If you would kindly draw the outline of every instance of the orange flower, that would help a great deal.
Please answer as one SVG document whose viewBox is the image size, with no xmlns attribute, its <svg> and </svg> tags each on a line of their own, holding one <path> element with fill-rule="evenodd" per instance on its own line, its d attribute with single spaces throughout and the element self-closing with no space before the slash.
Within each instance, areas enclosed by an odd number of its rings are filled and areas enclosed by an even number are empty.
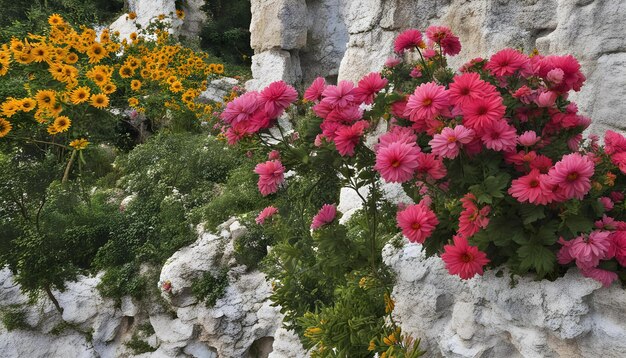
<svg viewBox="0 0 626 358">
<path fill-rule="evenodd" d="M 109 98 L 104 94 L 92 94 L 90 104 L 94 107 L 101 109 L 106 108 L 109 104 Z"/>
</svg>

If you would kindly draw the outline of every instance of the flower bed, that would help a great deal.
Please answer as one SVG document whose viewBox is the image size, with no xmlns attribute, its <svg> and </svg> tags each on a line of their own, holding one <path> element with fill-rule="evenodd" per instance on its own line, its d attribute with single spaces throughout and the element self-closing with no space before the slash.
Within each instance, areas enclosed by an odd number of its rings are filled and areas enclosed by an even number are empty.
<svg viewBox="0 0 626 358">
<path fill-rule="evenodd" d="M 263 211 L 256 221 L 277 237 L 278 253 L 270 256 L 276 269 L 270 276 L 275 280 L 275 298 L 288 313 L 287 317 L 317 354 L 326 355 L 329 347 L 354 352 L 366 347 L 352 325 L 341 326 L 344 300 L 349 298 L 365 301 L 378 299 L 385 312 L 363 307 L 361 319 L 388 316 L 387 324 L 375 323 L 370 326 L 383 326 L 383 335 L 370 341 L 366 349 L 392 355 L 398 347 L 407 355 L 418 354 L 412 340 L 401 334 L 389 315 L 394 305 L 389 293 L 393 280 L 381 263 L 379 249 L 399 231 L 412 242 L 423 244 L 427 256 L 440 255 L 449 273 L 468 280 L 486 269 L 506 267 L 512 275 L 532 273 L 538 278 L 557 279 L 575 264 L 583 274 L 608 286 L 626 274 L 626 227 L 623 223 L 626 139 L 619 134 L 607 131 L 604 148 L 596 135 L 584 139 L 582 134 L 592 121 L 579 113 L 576 104 L 567 99 L 570 91 L 579 91 L 585 80 L 577 60 L 571 56 L 527 55 L 509 47 L 486 59 L 474 58 L 457 71 L 448 68 L 446 56 L 458 55 L 462 44 L 447 27 L 430 26 L 424 35 L 414 28 L 399 35 L 394 44 L 395 57 L 389 59 L 380 73 L 370 73 L 355 84 L 345 81 L 329 86 L 321 77 L 314 81 L 299 102 L 296 90 L 282 82 L 274 82 L 260 92 L 248 92 L 229 103 L 222 114 L 224 135 L 232 145 L 239 142 L 258 153 L 261 148 L 270 156 L 256 167 L 259 191 L 265 196 L 289 197 L 291 188 L 312 179 L 307 196 L 289 199 L 311 201 L 319 182 L 332 177 L 339 182 L 332 190 L 344 187 L 355 189 L 363 203 L 362 214 L 344 225 L 337 223 L 333 201 L 302 207 L 298 220 L 278 204 Z M 283 272 L 286 263 L 298 258 L 305 270 L 331 269 L 336 276 L 335 293 L 299 306 L 299 279 Z M 380 187 L 383 182 L 401 184 L 410 199 L 394 207 L 382 194 Z M 286 135 L 276 121 L 289 107 L 296 131 Z M 312 253 L 285 254 L 282 245 L 294 246 L 296 242 L 313 247 Z M 374 146 L 366 146 L 366 135 L 381 127 L 385 129 Z M 343 296 L 336 291 L 350 290 L 356 284 L 360 293 Z M 309 220 L 305 230 L 293 228 L 303 217 Z M 294 170 L 293 179 L 285 180 L 285 171 Z M 369 190 L 367 197 L 358 191 L 366 186 Z M 337 337 L 349 336 L 349 343 Z"/>
</svg>

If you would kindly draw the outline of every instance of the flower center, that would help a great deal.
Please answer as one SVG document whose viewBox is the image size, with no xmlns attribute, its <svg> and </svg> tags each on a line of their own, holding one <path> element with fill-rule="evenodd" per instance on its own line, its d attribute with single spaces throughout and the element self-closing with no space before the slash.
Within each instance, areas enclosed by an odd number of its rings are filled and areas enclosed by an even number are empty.
<svg viewBox="0 0 626 358">
<path fill-rule="evenodd" d="M 415 230 L 419 230 L 421 227 L 422 226 L 418 223 L 416 222 L 412 224 L 411 227 L 411 228 Z"/>
<path fill-rule="evenodd" d="M 473 256 L 469 253 L 465 252 L 467 253 L 462 254 L 461 257 L 461 261 L 465 263 L 469 263 L 469 262 L 473 261 Z"/>
<path fill-rule="evenodd" d="M 571 181 L 575 181 L 577 178 L 578 180 L 579 174 L 575 172 L 574 172 L 567 174 L 567 180 L 571 182 Z"/>
<path fill-rule="evenodd" d="M 482 115 L 484 115 L 488 113 L 488 108 L 483 106 L 482 106 L 478 108 L 477 113 L 477 114 Z"/>
<path fill-rule="evenodd" d="M 535 188 L 539 186 L 539 181 L 535 179 L 534 179 L 529 182 L 531 183 L 529 183 L 531 188 Z"/>
<path fill-rule="evenodd" d="M 391 165 L 391 166 L 395 168 L 399 167 L 401 163 L 400 162 L 399 160 L 396 160 L 392 162 Z"/>
<path fill-rule="evenodd" d="M 427 98 L 423 100 L 422 103 L 423 106 L 430 106 L 432 104 L 432 100 L 431 98 Z"/>
<path fill-rule="evenodd" d="M 447 139 L 448 144 L 449 143 L 452 143 L 456 141 L 458 139 L 454 136 L 449 136 Z"/>
</svg>

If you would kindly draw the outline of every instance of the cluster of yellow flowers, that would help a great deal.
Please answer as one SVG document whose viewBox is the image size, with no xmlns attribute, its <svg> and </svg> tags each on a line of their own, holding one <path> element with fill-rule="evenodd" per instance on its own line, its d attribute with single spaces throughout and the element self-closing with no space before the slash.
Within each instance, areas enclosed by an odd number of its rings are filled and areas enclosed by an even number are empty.
<svg viewBox="0 0 626 358">
<path fill-rule="evenodd" d="M 167 31 L 161 28 L 154 31 L 154 41 L 133 32 L 129 40 L 117 41 L 118 34 L 105 29 L 98 35 L 95 30 L 82 26 L 78 32 L 60 16 L 54 13 L 48 20 L 50 27 L 45 36 L 31 35 L 24 39 L 13 38 L 9 44 L 0 45 L 0 82 L 4 77 L 22 79 L 23 87 L 20 98 L 7 97 L 0 105 L 0 137 L 4 137 L 13 129 L 32 125 L 43 126 L 49 135 L 71 132 L 72 121 L 85 119 L 91 113 L 90 108 L 107 109 L 114 102 L 118 107 L 127 105 L 139 112 L 144 112 L 146 108 L 165 104 L 168 109 L 193 111 L 198 119 L 207 119 L 212 114 L 214 105 L 197 103 L 196 98 L 206 86 L 208 76 L 222 74 L 225 67 L 221 64 L 209 63 L 207 54 L 195 52 L 171 40 Z M 74 141 L 72 147 L 82 149 L 86 144 Z M 136 14 L 130 13 L 128 17 L 133 18 Z"/>
</svg>

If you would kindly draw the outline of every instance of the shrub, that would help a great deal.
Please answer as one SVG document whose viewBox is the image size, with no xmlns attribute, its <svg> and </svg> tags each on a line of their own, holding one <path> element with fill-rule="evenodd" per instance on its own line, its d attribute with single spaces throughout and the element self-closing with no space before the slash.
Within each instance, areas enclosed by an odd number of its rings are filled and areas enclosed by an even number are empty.
<svg viewBox="0 0 626 358">
<path fill-rule="evenodd" d="M 217 56 L 229 62 L 239 64 L 249 64 L 253 52 L 250 46 L 250 34 L 249 30 L 251 19 L 251 6 L 249 0 L 237 0 L 233 1 L 213 0 L 205 0 L 205 5 L 201 8 L 207 15 L 207 20 L 202 29 L 200 34 L 201 42 L 201 46 Z"/>
<path fill-rule="evenodd" d="M 1 317 L 1 320 L 7 331 L 12 331 L 16 329 L 21 329 L 26 330 L 31 328 L 26 322 L 26 312 L 18 305 L 13 305 L 3 309 L 0 313 Z"/>
<path fill-rule="evenodd" d="M 204 272 L 201 277 L 192 282 L 192 286 L 191 286 L 193 295 L 201 302 L 205 303 L 206 307 L 210 308 L 214 306 L 217 300 L 223 296 L 228 285 L 228 269 L 224 268 L 215 276 L 210 272 Z"/>
</svg>

